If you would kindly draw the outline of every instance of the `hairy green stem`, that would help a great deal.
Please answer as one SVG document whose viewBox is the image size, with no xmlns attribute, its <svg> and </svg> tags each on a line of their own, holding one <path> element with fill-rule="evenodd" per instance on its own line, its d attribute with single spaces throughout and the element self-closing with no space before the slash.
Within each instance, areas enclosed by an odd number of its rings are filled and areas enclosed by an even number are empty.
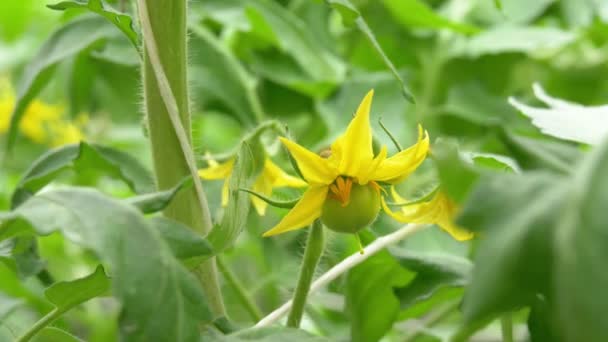
<svg viewBox="0 0 608 342">
<path fill-rule="evenodd" d="M 218 256 L 217 262 L 219 269 L 227 283 L 232 287 L 236 294 L 238 299 L 255 322 L 259 321 L 262 317 L 261 311 L 257 306 L 245 288 L 234 273 L 226 263 L 224 259 Z"/>
<path fill-rule="evenodd" d="M 28 341 L 33 337 L 40 331 L 50 324 L 64 313 L 67 310 L 60 310 L 57 308 L 55 308 L 47 314 L 38 321 L 27 331 L 21 336 L 14 341 L 17 342 L 24 342 Z"/>
<path fill-rule="evenodd" d="M 195 188 L 178 194 L 164 212 L 166 216 L 186 224 L 203 235 L 208 234 L 212 227 L 210 213 L 200 180 L 196 174 L 196 168 L 191 143 L 189 100 L 188 94 L 186 24 L 187 0 L 139 0 L 138 4 L 144 44 L 143 85 L 146 116 L 151 145 L 158 190 L 170 189 L 187 175 L 193 175 Z M 215 259 L 210 259 L 199 266 L 194 272 L 198 277 L 209 301 L 210 308 L 216 316 L 226 316 L 217 275 Z"/>
<path fill-rule="evenodd" d="M 324 234 L 322 224 L 320 220 L 316 220 L 311 226 L 308 238 L 306 244 L 305 251 L 300 270 L 298 281 L 293 298 L 293 305 L 289 314 L 287 322 L 287 326 L 292 327 L 299 327 L 303 314 L 304 309 L 309 292 L 313 276 L 324 249 Z"/>
<path fill-rule="evenodd" d="M 503 342 L 512 342 L 514 341 L 513 336 L 513 322 L 511 313 L 506 313 L 508 314 L 503 315 L 500 320 L 501 326 L 501 330 L 502 334 Z"/>
</svg>

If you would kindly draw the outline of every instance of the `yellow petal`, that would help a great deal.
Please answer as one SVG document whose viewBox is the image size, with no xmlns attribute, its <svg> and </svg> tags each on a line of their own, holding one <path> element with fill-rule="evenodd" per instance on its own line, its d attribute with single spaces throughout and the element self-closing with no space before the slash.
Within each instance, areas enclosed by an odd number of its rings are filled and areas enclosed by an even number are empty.
<svg viewBox="0 0 608 342">
<path fill-rule="evenodd" d="M 270 197 L 272 193 L 272 179 L 266 176 L 263 172 L 256 180 L 253 185 L 252 190 L 257 193 L 261 194 L 267 197 Z M 264 216 L 267 208 L 267 203 L 258 197 L 254 195 L 250 195 L 250 199 L 259 216 Z"/>
<path fill-rule="evenodd" d="M 419 136 L 416 144 L 406 149 L 383 161 L 375 171 L 374 175 L 370 178 L 377 181 L 382 181 L 392 183 L 397 183 L 402 180 L 416 170 L 416 169 L 424 160 L 429 150 L 430 140 L 427 132 L 422 130 L 422 126 L 419 126 Z"/>
<path fill-rule="evenodd" d="M 382 197 L 382 206 L 385 212 L 394 219 L 400 222 L 406 223 L 435 224 L 450 234 L 454 238 L 459 241 L 471 239 L 475 234 L 454 224 L 453 219 L 456 215 L 457 209 L 454 203 L 444 194 L 439 191 L 430 201 L 404 206 L 400 212 L 392 212 Z M 395 191 L 392 195 L 402 199 Z"/>
<path fill-rule="evenodd" d="M 209 167 L 203 169 L 199 169 L 198 173 L 201 178 L 208 180 L 214 180 L 228 178 L 232 171 L 234 164 L 234 158 L 233 158 L 223 163 L 219 164 L 213 160 L 208 161 Z"/>
<path fill-rule="evenodd" d="M 338 163 L 339 174 L 351 176 L 357 178 L 363 172 L 365 172 L 368 165 L 373 160 L 372 137 L 372 131 L 369 119 L 372 99 L 374 91 L 370 90 L 364 98 L 358 108 L 354 118 L 351 121 L 345 133 L 336 140 L 332 146 L 332 156 Z"/>
<path fill-rule="evenodd" d="M 288 174 L 280 168 L 270 159 L 266 159 L 263 172 L 261 176 L 266 178 L 272 185 L 272 187 L 304 187 L 308 184 L 306 182 L 296 177 L 292 176 Z"/>
<path fill-rule="evenodd" d="M 270 230 L 263 234 L 264 237 L 270 236 L 306 227 L 312 223 L 313 221 L 321 216 L 321 210 L 327 195 L 328 190 L 328 186 L 313 186 L 306 191 L 298 202 L 278 224 Z"/>
<path fill-rule="evenodd" d="M 327 159 L 325 159 L 314 153 L 306 149 L 300 145 L 285 138 L 281 137 L 280 140 L 284 144 L 298 164 L 299 169 L 306 181 L 311 184 L 323 185 L 327 185 L 332 183 L 338 175 L 337 170 L 331 166 Z"/>
<path fill-rule="evenodd" d="M 397 203 L 403 203 L 407 202 L 407 200 L 399 194 L 396 190 L 394 186 L 391 186 L 391 194 L 393 198 L 393 200 Z"/>
<path fill-rule="evenodd" d="M 387 156 L 387 146 L 382 146 L 381 150 L 377 156 L 369 163 L 362 168 L 366 170 L 360 172 L 357 178 L 359 184 L 364 185 L 368 183 L 374 175 L 378 167 L 383 163 Z"/>
</svg>

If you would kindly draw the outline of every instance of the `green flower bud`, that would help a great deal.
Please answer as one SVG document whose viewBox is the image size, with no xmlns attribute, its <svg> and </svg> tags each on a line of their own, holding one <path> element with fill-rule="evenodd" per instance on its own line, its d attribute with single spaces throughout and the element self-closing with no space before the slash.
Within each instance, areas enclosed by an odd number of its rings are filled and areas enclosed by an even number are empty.
<svg viewBox="0 0 608 342">
<path fill-rule="evenodd" d="M 365 185 L 360 185 L 356 183 L 349 184 L 348 191 L 340 193 L 331 188 L 322 209 L 321 220 L 326 227 L 337 232 L 348 233 L 356 233 L 374 222 L 381 208 L 381 202 L 380 191 L 378 187 L 375 183 L 371 182 Z"/>
</svg>

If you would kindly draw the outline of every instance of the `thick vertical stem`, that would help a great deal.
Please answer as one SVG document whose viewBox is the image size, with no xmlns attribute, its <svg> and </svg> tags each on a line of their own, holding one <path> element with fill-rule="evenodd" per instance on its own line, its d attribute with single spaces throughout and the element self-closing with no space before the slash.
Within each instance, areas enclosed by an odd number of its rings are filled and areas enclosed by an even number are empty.
<svg viewBox="0 0 608 342">
<path fill-rule="evenodd" d="M 301 265 L 298 281 L 293 298 L 293 305 L 290 313 L 288 317 L 287 325 L 291 327 L 299 327 L 315 270 L 323 252 L 324 246 L 324 234 L 322 224 L 320 220 L 316 220 L 311 226 L 305 249 L 305 253 Z"/>
<path fill-rule="evenodd" d="M 151 52 L 156 54 L 166 77 L 175 100 L 181 123 L 190 142 L 190 117 L 188 91 L 186 26 L 187 0 L 139 0 L 140 15 L 149 21 L 149 30 L 143 30 L 144 42 L 155 41 L 156 51 L 150 50 L 146 43 L 144 50 L 143 84 L 147 123 L 151 144 L 157 185 L 160 190 L 171 188 L 185 177 L 191 174 L 186 156 L 190 151 L 184 151 L 176 133 L 176 129 L 170 118 L 169 107 L 161 93 L 151 56 Z M 211 228 L 210 214 L 204 196 L 198 196 L 194 188 L 177 195 L 164 212 L 166 216 L 186 224 L 201 234 L 206 235 Z M 225 316 L 225 311 L 217 277 L 215 258 L 200 265 L 195 271 L 207 296 L 212 311 L 219 316 Z"/>
</svg>

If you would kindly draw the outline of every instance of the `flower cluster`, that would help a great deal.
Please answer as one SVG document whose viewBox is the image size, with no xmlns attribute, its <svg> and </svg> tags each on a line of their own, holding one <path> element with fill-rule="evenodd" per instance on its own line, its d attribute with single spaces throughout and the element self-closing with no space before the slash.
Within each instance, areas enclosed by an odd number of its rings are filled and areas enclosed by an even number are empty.
<svg viewBox="0 0 608 342">
<path fill-rule="evenodd" d="M 84 139 L 84 135 L 82 129 L 87 120 L 86 115 L 81 115 L 74 123 L 64 117 L 64 109 L 60 106 L 48 104 L 38 99 L 34 99 L 27 108 L 21 120 L 19 127 L 20 132 L 30 140 L 36 143 L 46 145 L 53 147 L 78 142 Z M 9 127 L 12 112 L 15 106 L 16 99 L 15 94 L 8 79 L 0 79 L 0 134 L 5 133 Z"/>
<path fill-rule="evenodd" d="M 403 206 L 401 212 L 393 212 L 388 206 L 383 196 L 384 191 L 381 186 L 399 184 L 415 171 L 425 159 L 429 151 L 430 141 L 428 133 L 419 126 L 417 143 L 389 157 L 385 145 L 375 155 L 372 146 L 372 131 L 370 123 L 370 112 L 373 94 L 373 89 L 364 97 L 346 131 L 334 141 L 329 150 L 319 154 L 310 151 L 295 142 L 283 137 L 279 138 L 294 159 L 305 182 L 287 174 L 268 159 L 261 174 L 256 181 L 253 190 L 264 195 L 270 195 L 274 187 L 286 186 L 293 187 L 307 187 L 301 198 L 276 226 L 265 232 L 263 236 L 270 236 L 306 227 L 319 218 L 326 227 L 335 231 L 349 233 L 356 233 L 372 224 L 382 208 L 390 216 L 399 222 L 437 224 L 458 240 L 470 239 L 472 234 L 454 224 L 452 219 L 458 209 L 445 194 L 438 192 L 431 200 Z M 221 164 L 211 161 L 209 167 L 200 171 L 200 176 L 205 179 L 226 179 L 223 190 L 222 204 L 226 205 L 228 198 L 228 180 L 232 171 L 233 159 Z M 252 195 L 253 204 L 261 216 L 265 213 L 266 203 Z M 398 202 L 406 202 L 396 193 L 393 188 L 393 198 Z"/>
</svg>

